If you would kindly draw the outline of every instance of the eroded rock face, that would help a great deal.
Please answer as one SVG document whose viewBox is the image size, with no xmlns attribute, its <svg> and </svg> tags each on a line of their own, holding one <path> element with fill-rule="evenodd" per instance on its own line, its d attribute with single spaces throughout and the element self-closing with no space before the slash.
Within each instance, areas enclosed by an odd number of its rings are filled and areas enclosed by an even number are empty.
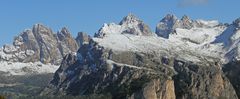
<svg viewBox="0 0 240 99">
<path fill-rule="evenodd" d="M 164 81 L 164 82 L 159 79 L 157 80 L 155 80 L 151 81 L 144 86 L 141 90 L 137 92 L 132 94 L 132 96 L 128 99 L 176 99 L 175 93 L 174 82 L 173 80 L 168 80 Z"/>
<path fill-rule="evenodd" d="M 190 19 L 191 18 L 185 15 L 181 18 L 181 23 L 182 21 L 181 25 L 182 23 L 182 28 L 189 29 L 191 29 L 193 27 L 192 20 Z"/>
<path fill-rule="evenodd" d="M 71 54 L 67 55 L 64 59 L 61 66 L 57 71 L 51 83 L 42 93 L 42 95 L 51 94 L 76 95 L 99 94 L 105 94 L 110 93 L 113 97 L 113 99 L 183 99 L 202 99 L 206 98 L 213 99 L 225 98 L 228 99 L 238 99 L 234 89 L 228 80 L 223 74 L 218 64 L 205 61 L 201 63 L 195 63 L 176 59 L 170 56 L 160 56 L 153 54 L 148 53 L 132 52 L 122 52 L 114 51 L 110 49 L 106 49 L 93 41 L 89 43 L 82 46 L 78 51 L 77 55 Z"/>
<path fill-rule="evenodd" d="M 71 33 L 67 30 L 68 29 L 64 27 L 61 31 L 57 33 L 58 43 L 58 48 L 61 53 L 62 56 L 64 56 L 72 52 L 76 51 L 79 47 L 76 40 L 71 36 Z"/>
<path fill-rule="evenodd" d="M 0 60 L 3 61 L 24 62 L 35 62 L 40 61 L 43 63 L 50 63 L 55 64 L 57 65 L 61 63 L 62 57 L 71 52 L 73 52 L 77 51 L 78 47 L 78 45 L 76 41 L 71 35 L 67 28 L 63 28 L 61 31 L 56 34 L 49 28 L 44 26 L 40 24 L 35 24 L 31 30 L 30 29 L 26 30 L 14 39 L 13 45 L 4 45 L 3 50 L 3 52 L 1 52 L 1 56 Z"/>
<path fill-rule="evenodd" d="M 227 64 L 223 67 L 223 70 L 225 74 L 228 78 L 236 91 L 237 94 L 240 99 L 240 82 L 239 84 L 240 80 L 240 76 L 239 78 L 240 72 L 240 62 L 238 61 L 233 61 Z"/>
<path fill-rule="evenodd" d="M 194 25 L 198 25 L 197 22 L 195 22 L 189 18 L 189 17 L 185 15 L 179 20 L 175 15 L 171 14 L 167 14 L 157 25 L 156 30 L 156 34 L 161 37 L 168 38 L 169 38 L 169 34 L 173 34 L 176 33 L 176 29 L 175 31 L 176 28 L 191 29 Z"/>
<path fill-rule="evenodd" d="M 85 44 L 88 44 L 91 38 L 89 35 L 83 32 L 79 32 L 76 38 L 75 39 L 77 42 L 79 47 Z"/>
<path fill-rule="evenodd" d="M 33 27 L 33 33 L 35 38 L 38 43 L 40 49 L 39 52 L 40 52 L 39 57 L 41 62 L 45 63 L 49 63 L 53 62 L 54 64 L 54 61 L 59 59 L 63 56 L 59 56 L 61 55 L 60 51 L 57 47 L 58 42 L 57 41 L 57 40 L 54 35 L 54 34 L 51 29 L 48 28 L 42 25 L 38 24 Z"/>
<path fill-rule="evenodd" d="M 176 16 L 174 15 L 169 14 L 165 16 L 157 25 L 156 30 L 156 34 L 161 37 L 168 38 L 169 38 L 169 33 L 175 32 L 174 31 L 174 29 L 178 27 L 178 21 Z"/>
<path fill-rule="evenodd" d="M 237 97 L 236 93 L 228 79 L 227 79 L 221 70 L 221 67 L 217 64 L 211 63 L 207 66 L 208 65 L 198 65 L 190 63 L 186 63 L 179 61 L 175 61 L 174 66 L 175 70 L 179 73 L 173 77 L 174 81 L 176 95 L 177 99 L 203 99 L 207 98 L 216 99 L 237 99 Z"/>
<path fill-rule="evenodd" d="M 240 26 L 240 18 L 236 19 L 233 23 L 235 25 L 237 25 L 235 26 L 239 28 Z"/>
<path fill-rule="evenodd" d="M 152 97 L 159 99 L 159 97 L 170 97 L 166 99 L 175 99 L 174 96 L 169 96 L 174 92 L 173 81 L 170 76 L 174 71 L 167 67 L 160 67 L 156 70 L 153 69 L 160 63 L 152 61 L 147 57 L 153 57 L 152 55 L 146 56 L 141 55 L 141 53 L 123 52 L 125 53 L 116 53 L 109 49 L 105 49 L 93 42 L 88 45 L 83 45 L 79 50 L 77 56 L 72 54 L 67 55 L 64 59 L 60 67 L 55 74 L 54 78 L 51 82 L 51 85 L 43 91 L 43 94 L 60 94 L 79 95 L 83 95 L 97 93 L 95 94 L 106 93 L 110 93 L 114 99 L 118 99 L 127 98 L 138 99 L 136 95 L 140 93 L 143 97 L 141 98 L 148 97 L 148 99 Z M 143 61 L 148 61 L 149 65 L 144 64 Z M 169 90 L 170 94 L 162 90 Z M 155 93 L 155 94 L 148 93 L 151 91 Z M 129 55 L 131 57 L 125 57 Z"/>
</svg>

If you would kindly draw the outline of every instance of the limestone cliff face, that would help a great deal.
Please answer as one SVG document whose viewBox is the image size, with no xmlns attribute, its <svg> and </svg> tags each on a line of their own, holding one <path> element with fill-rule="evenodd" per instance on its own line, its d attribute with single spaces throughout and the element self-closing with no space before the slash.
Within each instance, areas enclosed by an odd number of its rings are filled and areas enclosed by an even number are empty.
<svg viewBox="0 0 240 99">
<path fill-rule="evenodd" d="M 133 52 L 120 52 L 111 50 L 98 45 L 96 42 L 92 41 L 90 43 L 82 46 L 78 51 L 77 55 L 70 54 L 65 57 L 60 67 L 56 72 L 54 77 L 50 84 L 42 93 L 42 95 L 52 94 L 75 95 L 100 94 L 108 94 L 110 93 L 113 97 L 113 99 L 222 99 L 238 99 L 235 91 L 228 79 L 224 76 L 217 62 L 215 63 L 204 61 L 201 63 L 197 63 L 186 61 L 172 57 L 168 57 L 154 54 L 147 53 Z"/>
<path fill-rule="evenodd" d="M 164 82 L 159 79 L 155 80 L 153 80 L 147 83 L 146 84 L 140 91 L 133 93 L 129 99 L 176 99 L 174 84 L 174 81 L 172 80 L 168 80 L 164 81 Z"/>
<path fill-rule="evenodd" d="M 79 32 L 76 38 L 75 39 L 78 44 L 79 48 L 80 47 L 85 44 L 88 44 L 91 38 L 88 34 L 83 32 Z"/>
<path fill-rule="evenodd" d="M 175 70 L 179 73 L 176 76 L 175 74 L 173 78 L 175 82 L 176 97 L 179 99 L 203 99 L 207 98 L 216 99 L 237 99 L 236 93 L 232 85 L 227 78 L 223 73 L 220 66 L 216 63 L 205 64 L 203 65 L 198 65 L 190 63 L 183 63 L 180 61 L 175 61 L 174 66 Z"/>
<path fill-rule="evenodd" d="M 68 29 L 64 27 L 61 31 L 57 33 L 58 44 L 58 48 L 61 53 L 62 56 L 64 56 L 68 54 L 69 53 L 76 51 L 79 47 L 77 43 L 77 41 L 75 41 L 75 40 L 71 35 L 71 33 L 67 30 Z"/>
<path fill-rule="evenodd" d="M 240 96 L 240 82 L 239 84 L 240 80 L 240 76 L 239 78 L 240 72 L 240 62 L 238 61 L 233 61 L 229 63 L 224 66 L 223 69 L 224 72 L 230 81 L 236 91 L 236 92 L 238 96 L 239 98 Z"/>
<path fill-rule="evenodd" d="M 43 25 L 38 24 L 34 26 L 32 31 L 33 31 L 34 36 L 36 40 L 37 42 L 38 40 L 39 49 L 40 47 L 39 52 L 41 54 L 38 54 L 41 62 L 45 63 L 49 63 L 55 61 L 55 60 L 57 61 L 62 57 L 58 55 L 62 55 L 61 54 L 58 48 L 57 47 L 57 43 L 58 43 L 56 38 L 55 38 L 54 34 L 51 29 L 48 28 L 43 26 Z"/>
<path fill-rule="evenodd" d="M 40 61 L 43 63 L 50 63 L 55 64 L 57 65 L 61 63 L 62 59 L 62 57 L 72 52 L 76 52 L 78 48 L 78 45 L 76 41 L 71 35 L 67 28 L 62 28 L 62 30 L 56 34 L 49 28 L 45 26 L 40 24 L 35 24 L 31 30 L 30 29 L 26 30 L 14 39 L 14 41 L 12 45 L 4 45 L 3 49 L 0 56 L 0 60 L 3 61 L 24 62 L 35 62 Z"/>
</svg>

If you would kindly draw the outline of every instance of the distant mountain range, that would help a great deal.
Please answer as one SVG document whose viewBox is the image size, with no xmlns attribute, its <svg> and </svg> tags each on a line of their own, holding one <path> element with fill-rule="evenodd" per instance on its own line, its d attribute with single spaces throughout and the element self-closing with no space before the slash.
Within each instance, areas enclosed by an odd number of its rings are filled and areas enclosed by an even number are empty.
<svg viewBox="0 0 240 99">
<path fill-rule="evenodd" d="M 26 30 L 14 39 L 13 44 L 3 46 L 0 50 L 0 70 L 7 74 L 14 75 L 22 75 L 52 73 L 56 71 L 50 83 L 40 94 L 41 96 L 50 95 L 71 95 L 76 96 L 98 94 L 109 95 L 114 99 L 236 99 L 240 98 L 240 79 L 238 76 L 240 73 L 240 18 L 236 19 L 230 24 L 224 24 L 214 20 L 210 21 L 202 20 L 193 20 L 186 15 L 179 19 L 175 15 L 167 14 L 157 25 L 154 33 L 149 26 L 132 14 L 128 14 L 119 24 L 114 23 L 104 24 L 94 36 L 93 38 L 84 33 L 80 32 L 76 38 L 73 38 L 67 29 L 63 28 L 60 32 L 55 33 L 49 28 L 39 24 L 34 25 L 32 29 Z M 54 65 L 61 65 L 59 67 Z"/>
</svg>

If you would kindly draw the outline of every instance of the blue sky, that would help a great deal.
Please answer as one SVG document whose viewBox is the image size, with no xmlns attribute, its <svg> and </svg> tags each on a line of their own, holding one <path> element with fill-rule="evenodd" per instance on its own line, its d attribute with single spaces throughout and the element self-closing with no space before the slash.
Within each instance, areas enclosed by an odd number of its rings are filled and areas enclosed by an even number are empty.
<svg viewBox="0 0 240 99">
<path fill-rule="evenodd" d="M 113 22 L 117 23 L 125 16 L 129 13 L 133 13 L 141 19 L 151 27 L 154 32 L 156 24 L 168 13 L 174 14 L 180 18 L 181 16 L 186 15 L 190 16 L 193 19 L 219 20 L 221 22 L 226 22 L 230 23 L 237 18 L 240 17 L 240 0 L 1 0 L 0 3 L 0 46 L 7 43 L 10 44 L 13 40 L 14 36 L 16 36 L 20 33 L 27 28 L 32 28 L 32 24 L 41 23 L 47 26 L 52 28 L 55 32 L 59 30 L 64 26 L 68 28 L 74 36 L 81 31 L 89 33 L 91 35 L 95 33 L 102 25 L 104 23 L 108 23 Z"/>
</svg>

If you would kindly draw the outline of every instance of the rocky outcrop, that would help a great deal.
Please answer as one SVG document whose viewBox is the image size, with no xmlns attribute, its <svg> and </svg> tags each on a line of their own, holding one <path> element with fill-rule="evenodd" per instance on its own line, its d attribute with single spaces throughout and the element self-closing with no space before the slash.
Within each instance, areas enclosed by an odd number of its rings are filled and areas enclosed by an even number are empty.
<svg viewBox="0 0 240 99">
<path fill-rule="evenodd" d="M 238 99 L 239 91 L 239 86 L 237 77 L 239 73 L 238 62 L 234 63 L 228 64 L 222 68 L 225 53 L 225 49 L 219 44 L 213 46 L 211 42 L 226 28 L 215 21 L 191 20 L 188 16 L 184 16 L 179 20 L 173 15 L 168 15 L 158 24 L 157 31 L 157 35 L 165 38 L 166 39 L 160 38 L 151 33 L 141 20 L 140 20 L 131 14 L 126 17 L 118 24 L 112 23 L 106 24 L 95 34 L 95 38 L 90 39 L 82 33 L 78 34 L 80 38 L 87 38 L 80 40 L 80 47 L 76 54 L 72 53 L 65 56 L 59 68 L 55 73 L 53 79 L 48 86 L 42 91 L 41 95 L 71 95 L 75 96 L 79 95 L 100 94 L 104 94 L 111 95 L 113 99 Z M 189 33 L 194 33 L 200 36 L 194 36 Z M 221 54 L 216 53 L 221 48 Z M 239 21 L 234 21 L 234 27 L 238 22 Z M 202 42 L 195 43 L 195 39 Z M 180 33 L 177 35 L 172 35 L 175 33 Z M 234 35 L 239 33 L 233 32 Z M 214 33 L 207 33 L 211 31 Z"/>
<path fill-rule="evenodd" d="M 98 33 L 97 33 L 93 36 L 97 37 L 101 37 L 102 38 L 107 35 L 110 34 L 116 33 L 117 34 L 121 33 L 122 34 L 126 34 L 142 36 L 153 36 L 156 34 L 152 32 L 151 31 L 151 30 L 148 25 L 147 25 L 142 21 L 132 14 L 127 15 L 129 16 L 124 17 L 120 23 L 118 24 L 113 23 L 107 24 L 105 23 L 101 29 L 99 29 Z"/>
<path fill-rule="evenodd" d="M 71 33 L 67 30 L 68 29 L 64 27 L 61 31 L 57 33 L 58 48 L 61 53 L 62 57 L 72 52 L 76 51 L 79 47 L 77 42 L 71 35 Z"/>
<path fill-rule="evenodd" d="M 193 21 L 190 19 L 191 18 L 185 15 L 181 18 L 181 27 L 185 29 L 191 29 L 193 27 L 193 23 L 192 25 Z"/>
<path fill-rule="evenodd" d="M 75 39 L 78 44 L 79 48 L 80 47 L 85 44 L 88 44 L 91 38 L 88 34 L 83 32 L 79 32 L 76 38 Z"/>
<path fill-rule="evenodd" d="M 2 61 L 23 62 L 36 62 L 40 61 L 43 63 L 49 63 L 56 64 L 56 65 L 61 63 L 62 57 L 71 52 L 73 52 L 77 51 L 78 47 L 78 45 L 74 38 L 71 35 L 67 28 L 62 28 L 62 30 L 56 34 L 49 28 L 44 26 L 40 24 L 35 24 L 31 30 L 30 29 L 26 30 L 14 39 L 13 45 L 4 45 L 3 50 L 0 55 L 0 60 Z"/>
<path fill-rule="evenodd" d="M 137 35 L 141 35 L 148 36 L 153 35 L 150 28 L 149 27 L 149 26 L 144 23 L 142 22 L 144 21 L 142 21 L 132 14 L 129 14 L 129 15 L 123 18 L 123 20 L 118 24 L 123 26 L 128 29 L 124 30 L 126 31 L 123 31 L 123 33 L 127 33 Z"/>
<path fill-rule="evenodd" d="M 173 33 L 175 28 L 179 27 L 178 26 L 178 22 L 176 21 L 178 21 L 176 16 L 174 15 L 169 14 L 165 16 L 157 25 L 156 30 L 156 34 L 161 37 L 168 38 L 170 33 Z"/>
<path fill-rule="evenodd" d="M 141 90 L 135 93 L 133 93 L 129 99 L 176 99 L 174 84 L 174 81 L 172 80 L 161 81 L 161 79 L 157 79 L 159 80 L 154 80 L 147 83 L 145 85 Z"/>
<path fill-rule="evenodd" d="M 223 67 L 223 70 L 225 74 L 228 78 L 236 91 L 237 94 L 240 99 L 240 82 L 239 84 L 240 80 L 240 76 L 239 78 L 240 72 L 240 62 L 238 61 L 234 61 L 230 62 Z"/>
<path fill-rule="evenodd" d="M 212 28 L 216 26 L 216 25 L 220 25 L 219 23 L 212 21 L 211 23 L 209 20 L 209 22 L 201 20 L 193 20 L 189 17 L 185 15 L 180 19 L 178 19 L 175 15 L 171 14 L 168 14 L 157 24 L 156 31 L 155 31 L 158 36 L 168 39 L 170 34 L 175 34 L 177 33 L 176 29 L 178 28 L 180 29 L 184 29 L 189 30 L 193 28 Z"/>
<path fill-rule="evenodd" d="M 154 57 L 152 55 L 144 56 L 140 53 L 124 52 L 118 54 L 109 49 L 105 49 L 93 42 L 89 45 L 83 45 L 79 50 L 77 56 L 72 54 L 67 55 L 64 59 L 60 67 L 55 74 L 54 78 L 51 82 L 51 85 L 43 91 L 43 94 L 55 94 L 82 95 L 93 94 L 108 93 L 112 94 L 113 98 L 116 99 L 128 98 L 131 99 L 139 99 L 140 95 L 142 99 L 160 99 L 175 99 L 174 94 L 174 85 L 171 75 L 174 71 L 167 67 L 154 67 L 160 63 L 151 61 L 150 57 Z M 148 65 L 142 62 L 147 62 L 150 64 Z M 156 68 L 158 70 L 153 70 Z"/>
<path fill-rule="evenodd" d="M 240 28 L 240 18 L 237 18 L 233 23 L 236 27 Z"/>
<path fill-rule="evenodd" d="M 185 63 L 181 61 L 175 61 L 174 66 L 175 70 L 179 73 L 173 77 L 173 78 L 175 82 L 175 90 L 177 99 L 204 99 L 208 98 L 213 99 L 238 99 L 235 91 L 232 85 L 222 72 L 221 67 L 218 63 L 214 63 L 199 65 L 194 64 L 190 63 Z"/>
<path fill-rule="evenodd" d="M 64 59 L 60 67 L 56 72 L 54 77 L 50 84 L 42 93 L 42 95 L 52 94 L 57 95 L 59 94 L 64 95 L 77 95 L 100 94 L 105 94 L 110 93 L 114 99 L 205 99 L 217 99 L 221 98 L 228 99 L 238 99 L 234 89 L 228 79 L 224 76 L 220 66 L 217 62 L 215 63 L 210 62 L 202 60 L 202 62 L 198 63 L 181 60 L 175 58 L 170 56 L 165 56 L 147 53 L 131 52 L 119 52 L 99 46 L 96 42 L 92 41 L 90 43 L 82 46 L 78 51 L 77 55 L 71 54 L 67 55 Z"/>
</svg>

